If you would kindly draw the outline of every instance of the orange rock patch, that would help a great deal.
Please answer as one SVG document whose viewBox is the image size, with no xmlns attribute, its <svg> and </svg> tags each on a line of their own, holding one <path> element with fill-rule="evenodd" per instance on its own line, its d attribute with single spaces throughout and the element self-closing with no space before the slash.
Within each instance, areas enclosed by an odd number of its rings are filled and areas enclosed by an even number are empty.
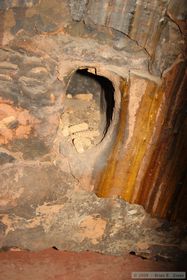
<svg viewBox="0 0 187 280">
<path fill-rule="evenodd" d="M 99 217 L 99 218 L 92 216 L 88 216 L 83 219 L 80 224 L 81 234 L 81 239 L 83 240 L 86 238 L 90 239 L 93 244 L 97 244 L 104 234 L 105 228 L 106 228 L 106 224 L 107 222 L 103 219 Z"/>
<path fill-rule="evenodd" d="M 13 102 L 5 100 L 0 99 L 0 144 L 6 144 L 15 139 L 17 139 L 28 138 L 31 133 L 33 130 L 34 126 L 37 122 L 37 119 L 32 116 L 28 111 L 28 110 L 16 107 L 13 104 Z"/>
</svg>

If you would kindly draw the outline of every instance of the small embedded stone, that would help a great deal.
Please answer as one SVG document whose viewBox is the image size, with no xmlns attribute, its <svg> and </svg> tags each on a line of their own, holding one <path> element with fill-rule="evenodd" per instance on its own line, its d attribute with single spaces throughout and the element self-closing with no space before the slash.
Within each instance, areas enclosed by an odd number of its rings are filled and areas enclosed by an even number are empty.
<svg viewBox="0 0 187 280">
<path fill-rule="evenodd" d="M 74 140 L 72 141 L 77 152 L 79 153 L 83 153 L 84 151 L 83 144 L 79 139 L 75 138 L 76 139 L 72 139 Z"/>
<path fill-rule="evenodd" d="M 0 127 L 3 126 L 5 126 L 9 128 L 15 128 L 18 122 L 16 118 L 13 116 L 8 116 L 10 117 L 3 118 L 0 122 Z"/>
<path fill-rule="evenodd" d="M 0 74 L 0 80 L 5 81 L 12 81 L 12 79 L 9 75 L 5 74 Z"/>
<path fill-rule="evenodd" d="M 19 67 L 15 64 L 13 64 L 9 62 L 0 62 L 0 68 L 8 69 L 13 70 L 17 70 L 18 68 Z"/>
<path fill-rule="evenodd" d="M 69 126 L 69 130 L 71 134 L 82 131 L 88 130 L 88 124 L 84 122 L 76 125 Z"/>
<path fill-rule="evenodd" d="M 83 101 L 91 101 L 93 98 L 93 94 L 89 93 L 79 93 L 81 94 L 77 94 L 76 93 L 75 98 Z"/>
<path fill-rule="evenodd" d="M 72 99 L 72 95 L 71 94 L 67 94 L 67 98 L 70 99 Z"/>
<path fill-rule="evenodd" d="M 83 153 L 86 150 L 92 146 L 91 140 L 88 138 L 84 138 L 76 137 L 76 134 L 74 140 L 73 138 L 73 143 L 77 152 L 79 153 Z"/>
<path fill-rule="evenodd" d="M 35 67 L 31 69 L 30 73 L 33 74 L 46 73 L 48 73 L 47 69 L 44 67 Z"/>
<path fill-rule="evenodd" d="M 76 133 L 75 135 L 79 137 L 80 138 L 85 138 L 94 139 L 94 138 L 99 136 L 100 134 L 98 130 L 92 130 L 94 131 L 88 130 L 84 131 L 81 131 Z"/>
<path fill-rule="evenodd" d="M 68 127 L 64 127 L 62 131 L 63 136 L 65 137 L 69 136 L 69 131 Z"/>
</svg>

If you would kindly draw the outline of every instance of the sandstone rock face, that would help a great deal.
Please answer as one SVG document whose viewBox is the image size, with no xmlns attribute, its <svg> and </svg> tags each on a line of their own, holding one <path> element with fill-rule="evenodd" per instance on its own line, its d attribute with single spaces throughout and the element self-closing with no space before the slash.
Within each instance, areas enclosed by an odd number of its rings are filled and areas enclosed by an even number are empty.
<svg viewBox="0 0 187 280">
<path fill-rule="evenodd" d="M 71 12 L 72 19 L 76 21 L 80 21 L 83 17 L 84 13 L 86 10 L 86 5 L 88 4 L 88 0 L 79 0 L 77 1 L 73 0 L 68 1 L 70 2 L 69 4 Z"/>
<path fill-rule="evenodd" d="M 110 0 L 102 1 L 90 1 L 88 6 L 87 13 L 85 17 L 86 23 L 89 24 L 93 22 L 95 24 L 112 28 L 121 32 L 121 33 L 126 35 L 136 42 L 140 46 L 146 49 L 146 50 L 152 58 L 153 62 L 155 59 L 155 52 L 163 53 L 167 47 L 167 51 L 171 51 L 174 59 L 179 55 L 181 51 L 177 49 L 180 47 L 180 41 L 183 39 L 179 30 L 172 30 L 172 34 L 176 34 L 173 36 L 179 36 L 179 40 L 175 40 L 175 47 L 168 44 L 168 39 L 164 39 L 165 47 L 159 42 L 163 40 L 164 33 L 163 29 L 171 29 L 172 21 L 168 20 L 166 16 L 167 8 L 170 1 L 165 0 L 161 1 L 138 1 L 132 0 L 122 1 L 115 1 L 111 4 Z M 162 61 L 164 69 L 168 68 L 168 62 L 170 67 L 174 61 L 168 61 L 167 55 L 162 57 Z M 155 74 L 159 74 L 160 69 L 159 68 L 161 65 L 156 69 L 152 67 L 152 72 Z M 170 5 L 172 7 L 176 5 L 177 1 L 173 1 Z M 121 36 L 120 41 L 125 40 L 125 36 Z M 167 30 L 167 36 L 171 33 Z M 182 8 L 182 3 L 180 3 L 180 4 Z M 185 15 L 185 8 L 184 13 Z"/>
<path fill-rule="evenodd" d="M 53 246 L 66 250 L 90 250 L 119 255 L 132 251 L 145 257 L 173 258 L 175 254 L 182 255 L 186 241 L 184 228 L 161 219 L 171 216 L 184 218 L 185 201 L 181 199 L 186 195 L 185 185 L 186 181 L 185 173 L 186 159 L 185 99 L 184 94 L 186 86 L 185 71 L 184 32 L 183 15 L 180 8 L 175 12 L 175 1 L 92 1 L 59 1 L 1 1 L 0 6 L 0 192 L 0 247 L 15 246 L 26 249 L 37 250 Z M 76 82 L 72 83 L 74 75 L 78 75 Z M 158 217 L 153 219 L 147 212 Z"/>
<path fill-rule="evenodd" d="M 9 247 L 14 246 L 25 249 L 38 250 L 48 247 L 54 246 L 60 249 L 77 251 L 84 250 L 89 250 L 98 251 L 111 254 L 120 255 L 126 252 L 134 251 L 147 257 L 162 256 L 163 253 L 167 254 L 167 247 L 173 250 L 171 255 L 168 254 L 168 258 L 173 258 L 177 249 L 172 248 L 180 241 L 174 242 L 176 228 L 166 231 L 167 223 L 164 221 L 159 221 L 150 217 L 140 205 L 132 205 L 120 199 L 110 199 L 98 198 L 94 193 L 90 193 L 81 189 L 81 185 L 69 174 L 63 172 L 51 163 L 41 163 L 39 167 L 33 164 L 24 165 L 21 163 L 4 167 L 1 171 L 1 188 L 0 205 L 1 213 L 6 213 L 1 215 L 1 247 Z M 162 244 L 168 246 L 163 249 Z"/>
<path fill-rule="evenodd" d="M 4 9 L 17 8 L 21 8 L 23 7 L 30 8 L 35 5 L 39 3 L 41 1 L 39 0 L 22 0 L 24 1 L 15 0 L 17 1 L 13 0 L 10 1 L 2 0 L 0 4 L 0 9 Z"/>
</svg>

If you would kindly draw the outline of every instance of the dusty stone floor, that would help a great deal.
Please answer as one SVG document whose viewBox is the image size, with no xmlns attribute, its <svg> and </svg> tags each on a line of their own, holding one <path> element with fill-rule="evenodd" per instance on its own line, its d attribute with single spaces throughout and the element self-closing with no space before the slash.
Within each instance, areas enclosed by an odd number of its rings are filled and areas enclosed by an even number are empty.
<svg viewBox="0 0 187 280">
<path fill-rule="evenodd" d="M 3 280 L 45 280 L 96 280 L 126 280 L 131 279 L 131 272 L 140 271 L 183 271 L 185 267 L 185 262 L 181 263 L 180 266 L 174 263 L 167 262 L 146 260 L 133 255 L 118 256 L 112 256 L 104 255 L 92 252 L 83 252 L 79 253 L 63 251 L 59 251 L 52 249 L 49 249 L 35 253 L 26 251 L 11 251 L 0 253 L 0 279 Z"/>
</svg>

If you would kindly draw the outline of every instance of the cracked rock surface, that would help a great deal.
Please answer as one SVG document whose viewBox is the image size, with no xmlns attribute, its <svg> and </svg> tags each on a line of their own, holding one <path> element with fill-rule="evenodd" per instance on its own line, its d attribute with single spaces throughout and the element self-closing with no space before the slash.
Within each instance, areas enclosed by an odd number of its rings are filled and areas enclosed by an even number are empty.
<svg viewBox="0 0 187 280">
<path fill-rule="evenodd" d="M 184 18 L 183 0 L 179 5 L 178 1 L 152 1 L 109 1 L 75 0 L 67 1 L 31 0 L 11 1 L 0 1 L 0 182 L 1 186 L 0 197 L 0 248 L 17 247 L 24 249 L 38 250 L 55 246 L 60 249 L 76 251 L 89 250 L 115 255 L 122 255 L 130 251 L 144 257 L 167 259 L 181 259 L 187 249 L 185 225 L 176 225 L 166 221 L 150 217 L 140 205 L 130 204 L 119 197 L 107 198 L 100 198 L 95 195 L 95 186 L 93 182 L 96 176 L 96 171 L 101 170 L 105 165 L 109 151 L 115 137 L 109 135 L 104 153 L 99 162 L 100 151 L 93 150 L 90 155 L 86 152 L 97 143 L 99 127 L 99 107 L 90 90 L 85 96 L 83 92 L 67 92 L 67 85 L 72 73 L 81 67 L 86 67 L 109 78 L 116 89 L 122 89 L 123 96 L 124 81 L 129 81 L 131 86 L 128 113 L 128 137 L 132 138 L 139 109 L 145 92 L 150 93 L 147 98 L 150 103 L 153 98 L 157 99 L 155 88 L 162 83 L 160 76 L 171 67 L 183 48 L 184 39 L 179 29 L 180 20 Z M 163 141 L 173 139 L 177 143 L 175 137 L 178 133 L 178 128 L 164 127 Z M 170 90 L 167 97 L 163 94 L 166 101 L 159 106 L 158 113 L 167 102 L 173 109 L 174 99 L 169 98 Z M 120 108 L 119 92 L 115 100 L 119 104 L 114 116 L 118 116 Z M 88 112 L 87 118 L 80 118 L 83 110 Z M 146 115 L 149 110 L 145 107 L 142 111 L 142 116 Z M 74 150 L 65 143 L 69 141 L 74 145 Z M 176 14 L 174 10 L 176 5 L 180 7 Z M 75 100 L 81 105 L 75 109 Z M 145 124 L 152 122 L 152 114 L 149 121 L 145 120 Z M 144 141 L 141 134 L 136 138 Z M 156 143 L 148 142 L 150 148 Z M 117 117 L 114 126 L 118 129 Z M 171 134 L 165 135 L 165 131 L 171 131 Z M 135 143 L 136 148 L 141 151 L 140 147 Z M 157 123 L 162 123 L 162 117 Z M 65 105 L 65 97 L 68 97 Z"/>
<path fill-rule="evenodd" d="M 31 164 L 25 165 L 21 164 L 9 164 L 5 168 L 1 168 L 0 178 L 2 191 L 0 197 L 0 211 L 1 223 L 0 225 L 1 247 L 16 247 L 24 249 L 39 250 L 55 246 L 59 249 L 77 251 L 90 250 L 113 255 L 121 255 L 127 252 L 133 251 L 140 255 L 151 258 L 157 256 L 164 258 L 174 258 L 182 255 L 182 249 L 180 245 L 184 237 L 182 234 L 176 239 L 178 229 L 164 221 L 158 220 L 150 217 L 144 210 L 142 206 L 136 205 L 132 205 L 118 198 L 110 199 L 98 198 L 94 193 L 83 190 L 78 182 L 68 173 L 64 173 L 57 167 L 49 163 Z"/>
</svg>

